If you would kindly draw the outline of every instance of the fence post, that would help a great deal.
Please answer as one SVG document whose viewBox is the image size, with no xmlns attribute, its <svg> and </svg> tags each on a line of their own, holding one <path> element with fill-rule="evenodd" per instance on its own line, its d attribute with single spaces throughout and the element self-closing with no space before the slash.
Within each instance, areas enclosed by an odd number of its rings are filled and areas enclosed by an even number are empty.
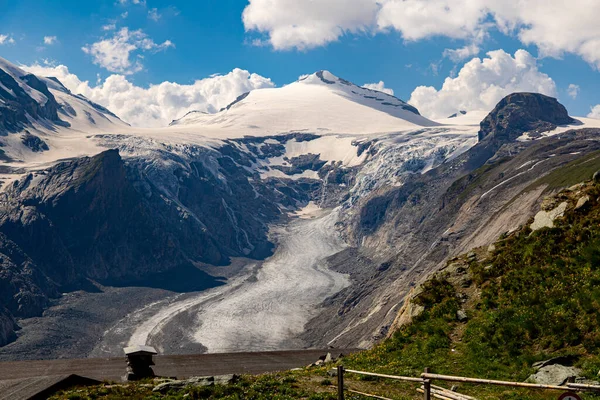
<svg viewBox="0 0 600 400">
<path fill-rule="evenodd" d="M 341 364 L 337 368 L 338 388 L 338 400 L 344 400 L 344 368 Z"/>
<path fill-rule="evenodd" d="M 424 393 L 424 400 L 431 400 L 431 381 L 428 379 L 424 379 L 423 385 Z M 424 371 L 425 374 L 429 373 L 429 368 L 425 368 Z"/>
</svg>

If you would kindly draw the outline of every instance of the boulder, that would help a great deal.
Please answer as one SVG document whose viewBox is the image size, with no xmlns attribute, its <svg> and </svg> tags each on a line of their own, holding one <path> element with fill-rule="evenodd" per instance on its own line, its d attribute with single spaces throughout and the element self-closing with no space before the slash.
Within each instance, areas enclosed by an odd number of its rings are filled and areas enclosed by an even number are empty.
<svg viewBox="0 0 600 400">
<path fill-rule="evenodd" d="M 578 199 L 578 201 L 575 207 L 575 210 L 579 210 L 583 208 L 589 203 L 590 199 L 590 197 L 586 195 Z"/>
<path fill-rule="evenodd" d="M 468 317 L 466 311 L 461 309 L 462 310 L 458 310 L 456 314 L 457 314 L 457 320 L 460 322 L 464 322 L 468 321 Z"/>
<path fill-rule="evenodd" d="M 534 374 L 529 377 L 528 380 L 539 384 L 552 385 L 557 385 L 555 386 L 563 385 L 569 378 L 578 376 L 582 371 L 577 368 L 572 366 L 568 366 L 557 364 L 550 364 L 542 367 Z"/>
<path fill-rule="evenodd" d="M 534 219 L 534 222 L 529 227 L 534 231 L 544 228 L 554 228 L 554 221 L 558 218 L 562 217 L 567 207 L 567 202 L 563 202 L 555 208 L 549 211 L 545 211 L 543 210 L 537 213 Z"/>
</svg>

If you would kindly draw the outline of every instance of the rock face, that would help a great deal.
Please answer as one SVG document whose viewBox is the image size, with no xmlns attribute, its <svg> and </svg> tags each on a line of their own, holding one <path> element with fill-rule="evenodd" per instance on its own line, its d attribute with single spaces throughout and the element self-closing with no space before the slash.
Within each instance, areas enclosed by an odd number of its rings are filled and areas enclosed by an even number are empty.
<svg viewBox="0 0 600 400">
<path fill-rule="evenodd" d="M 3 346 L 12 341 L 16 338 L 15 331 L 18 328 L 12 316 L 8 312 L 7 310 L 0 306 L 0 346 Z"/>
<path fill-rule="evenodd" d="M 16 132 L 28 123 L 28 115 L 34 119 L 48 119 L 55 122 L 59 122 L 58 111 L 60 106 L 45 84 L 36 77 L 21 70 L 16 68 L 12 70 L 12 74 L 7 73 L 0 68 L 0 133 Z"/>
<path fill-rule="evenodd" d="M 27 132 L 27 133 L 22 136 L 21 140 L 24 145 L 29 148 L 34 152 L 41 152 L 49 150 L 48 144 L 38 137 Z"/>
<path fill-rule="evenodd" d="M 573 119 L 569 117 L 566 108 L 554 98 L 537 93 L 514 93 L 503 98 L 490 114 L 482 121 L 479 136 L 480 141 L 486 139 L 504 143 L 510 143 L 526 132 L 530 132 L 533 137 L 537 134 L 555 129 L 559 125 L 572 123 Z"/>
</svg>

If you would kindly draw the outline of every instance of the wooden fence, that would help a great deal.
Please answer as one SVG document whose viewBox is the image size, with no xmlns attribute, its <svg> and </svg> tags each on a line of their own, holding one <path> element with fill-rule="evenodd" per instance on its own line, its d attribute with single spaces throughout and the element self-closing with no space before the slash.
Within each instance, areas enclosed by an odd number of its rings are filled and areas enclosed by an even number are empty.
<svg viewBox="0 0 600 400">
<path fill-rule="evenodd" d="M 576 392 L 585 391 L 595 391 L 600 392 L 600 386 L 585 384 L 578 384 L 570 381 L 564 386 L 549 385 L 530 383 L 484 379 L 456 376 L 436 374 L 430 373 L 427 367 L 421 377 L 413 377 L 390 375 L 347 369 L 342 366 L 337 366 L 338 400 L 344 400 L 345 391 L 377 399 L 386 400 L 393 400 L 380 396 L 361 392 L 344 388 L 344 374 L 348 373 L 389 379 L 408 382 L 421 383 L 421 387 L 417 388 L 418 392 L 423 393 L 424 400 L 430 400 L 433 398 L 444 400 L 478 400 L 473 397 L 448 390 L 442 387 L 433 385 L 431 381 L 443 381 L 490 385 L 505 386 L 519 388 L 568 391 Z"/>
</svg>

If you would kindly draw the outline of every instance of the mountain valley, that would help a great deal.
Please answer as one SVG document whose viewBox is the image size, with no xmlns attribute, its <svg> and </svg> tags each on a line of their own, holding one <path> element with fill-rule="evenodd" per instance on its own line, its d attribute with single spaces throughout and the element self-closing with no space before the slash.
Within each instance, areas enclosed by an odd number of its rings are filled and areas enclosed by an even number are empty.
<svg viewBox="0 0 600 400">
<path fill-rule="evenodd" d="M 570 117 L 566 109 L 553 98 L 531 93 L 516 93 L 505 98 L 488 114 L 469 113 L 441 121 L 430 121 L 408 104 L 388 94 L 362 88 L 323 70 L 282 88 L 253 90 L 216 114 L 192 112 L 162 129 L 133 128 L 103 107 L 69 91 L 56 79 L 33 76 L 0 58 L 0 141 L 2 150 L 0 224 L 0 360 L 118 355 L 126 344 L 150 344 L 167 354 L 315 347 L 369 347 L 391 334 L 407 296 L 450 258 L 494 242 L 499 235 L 516 231 L 536 213 L 545 197 L 587 178 L 600 168 L 600 120 Z"/>
</svg>

